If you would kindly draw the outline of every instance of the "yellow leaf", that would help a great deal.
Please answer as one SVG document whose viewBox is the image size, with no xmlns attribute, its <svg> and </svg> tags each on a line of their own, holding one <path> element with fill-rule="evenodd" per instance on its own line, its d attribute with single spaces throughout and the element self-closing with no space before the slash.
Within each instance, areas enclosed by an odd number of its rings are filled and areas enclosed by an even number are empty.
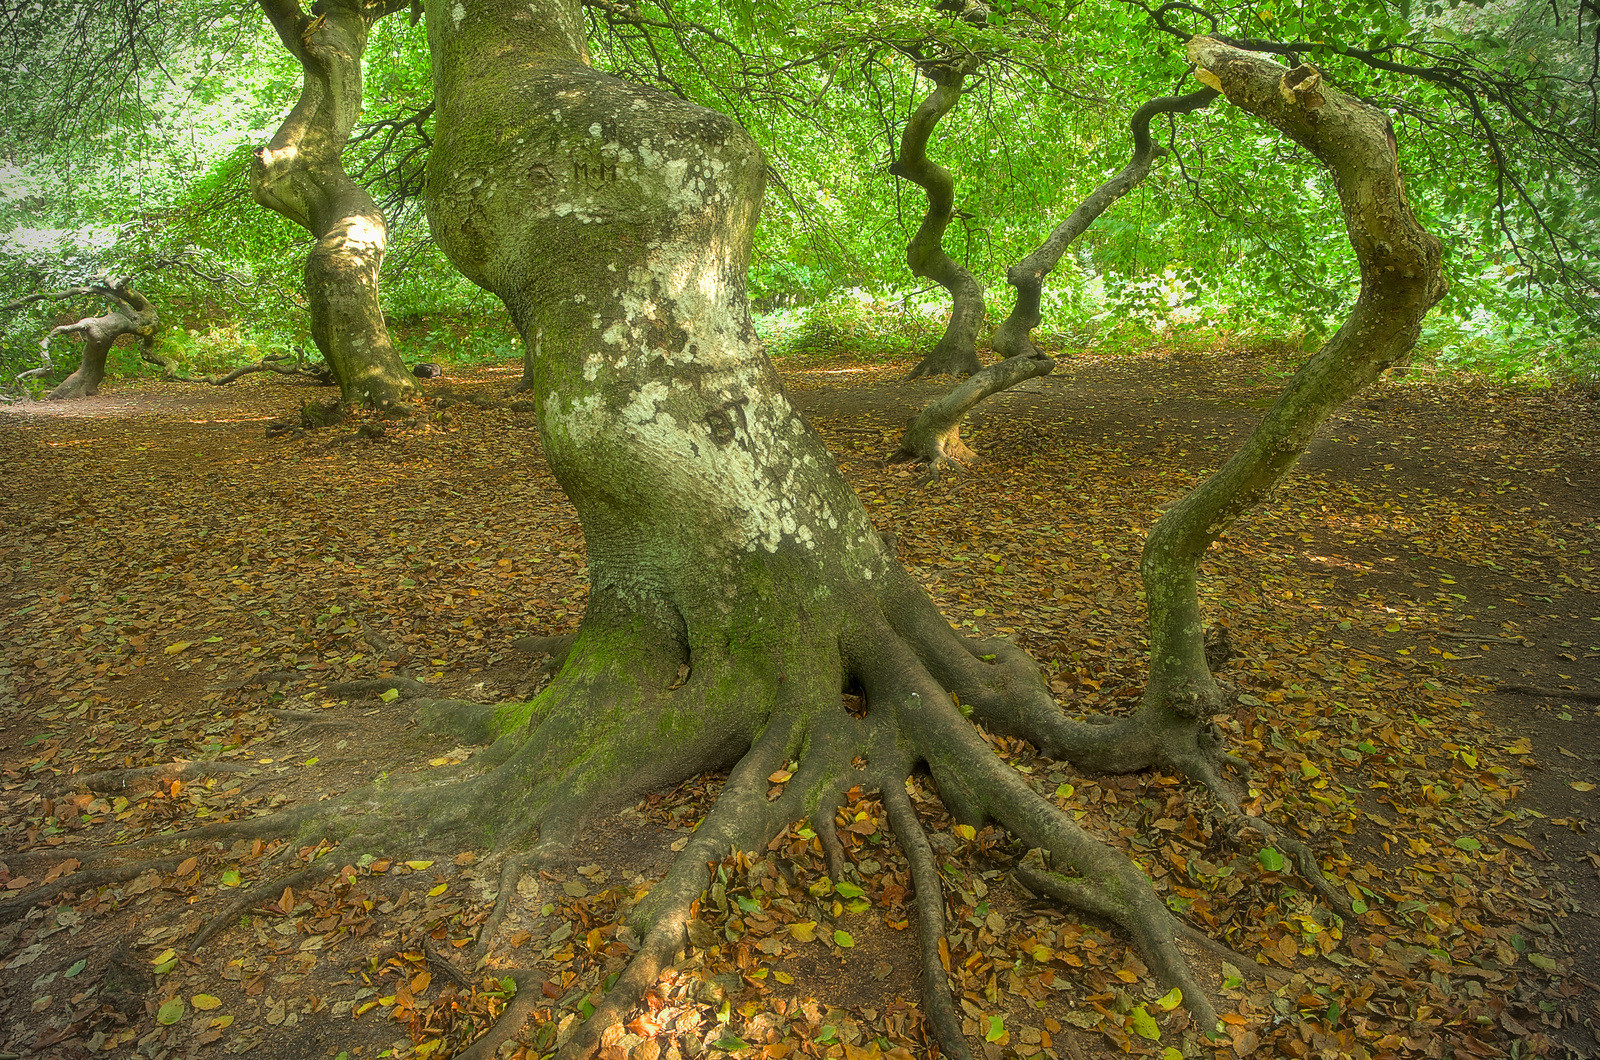
<svg viewBox="0 0 1600 1060">
<path fill-rule="evenodd" d="M 448 890 L 448 884 L 439 884 L 427 892 L 427 897 L 436 897 L 444 893 Z"/>
<path fill-rule="evenodd" d="M 1582 792 L 1586 792 L 1594 790 L 1596 786 L 1594 783 L 1583 781 L 1574 781 L 1569 784 L 1573 789 Z"/>
<path fill-rule="evenodd" d="M 191 1003 L 195 1009 L 202 1011 L 208 1011 L 220 1007 L 222 1003 L 220 999 L 212 995 L 202 993 L 191 996 Z"/>
<path fill-rule="evenodd" d="M 975 839 L 976 831 L 972 826 L 963 824 L 958 824 L 952 827 L 952 831 L 955 835 L 964 840 L 969 842 Z"/>
<path fill-rule="evenodd" d="M 210 1027 L 216 1029 L 224 1029 L 228 1027 L 233 1023 L 235 1018 L 233 1014 L 226 1014 L 210 1021 Z"/>
<path fill-rule="evenodd" d="M 790 973 L 782 971 L 774 971 L 773 976 L 777 981 L 785 985 L 790 985 L 794 982 L 793 977 Z"/>
<path fill-rule="evenodd" d="M 164 654 L 169 655 L 173 655 L 181 652 L 188 648 L 194 642 L 185 641 L 181 641 L 170 645 L 164 649 Z"/>
<path fill-rule="evenodd" d="M 149 962 L 154 965 L 162 964 L 176 957 L 175 950 L 168 948 Z"/>
<path fill-rule="evenodd" d="M 788 930 L 791 936 L 798 941 L 805 942 L 813 941 L 815 937 L 816 922 L 807 920 L 788 925 Z"/>
<path fill-rule="evenodd" d="M 429 868 L 435 863 L 431 860 L 409 860 L 404 863 L 410 868 L 419 871 Z"/>
</svg>

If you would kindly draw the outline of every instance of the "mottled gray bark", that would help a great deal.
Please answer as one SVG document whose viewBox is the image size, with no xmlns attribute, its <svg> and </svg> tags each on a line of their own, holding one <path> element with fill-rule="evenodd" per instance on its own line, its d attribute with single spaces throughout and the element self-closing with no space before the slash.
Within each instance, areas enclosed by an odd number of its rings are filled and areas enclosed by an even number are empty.
<svg viewBox="0 0 1600 1060">
<path fill-rule="evenodd" d="M 372 21 L 405 5 L 399 0 L 323 0 L 309 17 L 297 0 L 259 0 L 283 43 L 302 66 L 302 94 L 274 138 L 255 154 L 250 178 L 255 200 L 305 228 L 317 240 L 304 266 L 313 340 L 339 382 L 344 403 L 386 407 L 416 390 L 416 385 L 391 342 L 379 303 L 378 278 L 388 241 L 384 216 L 365 189 L 350 179 L 343 166 L 343 152 L 362 107 L 362 59 Z"/>
<path fill-rule="evenodd" d="M 976 351 L 976 336 L 984 317 L 983 288 L 971 272 L 953 260 L 943 248 L 943 237 L 954 212 L 954 181 L 948 171 L 927 157 L 927 147 L 936 125 L 959 101 L 965 77 L 975 68 L 975 60 L 945 64 L 928 64 L 924 71 L 936 87 L 912 114 L 903 132 L 898 156 L 890 166 L 889 172 L 918 184 L 926 193 L 929 208 L 907 248 L 906 261 L 914 275 L 938 282 L 952 298 L 951 317 L 938 343 L 911 371 L 910 378 L 939 374 L 970 375 L 982 367 Z"/>
</svg>

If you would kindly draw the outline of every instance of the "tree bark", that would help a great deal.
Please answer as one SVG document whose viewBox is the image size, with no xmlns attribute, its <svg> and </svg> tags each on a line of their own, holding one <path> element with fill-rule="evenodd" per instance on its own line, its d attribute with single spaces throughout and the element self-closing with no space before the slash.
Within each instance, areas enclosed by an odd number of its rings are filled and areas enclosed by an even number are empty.
<svg viewBox="0 0 1600 1060">
<path fill-rule="evenodd" d="M 1187 113 L 1208 105 L 1219 93 L 1210 87 L 1182 96 L 1164 97 L 1149 101 L 1136 111 L 1130 121 L 1134 144 L 1133 157 L 1123 169 L 1088 196 L 1032 253 L 1008 270 L 1007 281 L 1017 290 L 1013 309 L 994 334 L 991 345 L 1002 357 L 1041 356 L 1030 336 L 1041 320 L 1040 308 L 1043 280 L 1056 266 L 1065 250 L 1107 209 L 1146 178 L 1154 162 L 1166 151 L 1150 137 L 1149 122 L 1160 113 Z"/>
<path fill-rule="evenodd" d="M 936 87 L 914 112 L 903 131 L 899 154 L 889 168 L 890 173 L 910 180 L 925 189 L 929 208 L 907 248 L 906 261 L 914 275 L 938 282 L 952 297 L 951 317 L 939 342 L 910 373 L 911 378 L 937 374 L 970 375 L 982 367 L 976 351 L 976 335 L 985 315 L 982 287 L 970 271 L 955 262 L 944 250 L 942 239 L 954 211 L 954 182 L 948 171 L 927 157 L 927 145 L 937 124 L 960 99 L 962 83 L 975 64 L 969 60 L 952 64 L 930 64 L 923 70 Z"/>
<path fill-rule="evenodd" d="M 259 0 L 282 42 L 303 68 L 303 86 L 299 100 L 273 139 L 254 155 L 250 184 L 256 201 L 304 227 L 317 239 L 304 267 L 312 337 L 339 383 L 344 403 L 386 407 L 415 391 L 417 387 L 393 346 L 379 304 L 378 279 L 387 244 L 387 227 L 381 211 L 366 190 L 349 178 L 343 166 L 343 151 L 362 106 L 362 59 L 371 22 L 403 4 L 362 0 L 324 0 L 316 17 L 307 16 L 297 0 Z"/>
</svg>

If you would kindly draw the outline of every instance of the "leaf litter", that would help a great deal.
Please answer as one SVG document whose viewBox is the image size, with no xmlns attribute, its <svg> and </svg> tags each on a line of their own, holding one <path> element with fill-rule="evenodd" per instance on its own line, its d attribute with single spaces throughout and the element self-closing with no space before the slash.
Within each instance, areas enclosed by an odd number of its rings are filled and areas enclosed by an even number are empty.
<svg viewBox="0 0 1600 1060">
<path fill-rule="evenodd" d="M 1342 923 L 1306 895 L 1273 848 L 1229 847 L 1200 796 L 1171 776 L 1085 777 L 999 735 L 990 744 L 1075 817 L 1140 861 L 1172 909 L 1226 949 L 1205 954 L 1234 1055 L 1426 1057 L 1555 1054 L 1592 1038 L 1595 865 L 1582 796 L 1595 773 L 1595 710 L 1583 702 L 1512 703 L 1494 687 L 1519 680 L 1554 691 L 1596 688 L 1594 519 L 1563 503 L 1557 482 L 1595 483 L 1594 437 L 1554 395 L 1427 379 L 1385 386 L 1380 408 L 1346 410 L 1289 483 L 1220 541 L 1205 567 L 1204 604 L 1235 649 L 1222 675 L 1238 692 L 1220 726 L 1253 768 L 1252 811 L 1292 824 L 1355 903 L 1356 921 Z M 62 878 L 89 846 L 268 810 L 358 786 L 379 772 L 457 768 L 471 752 L 432 744 L 404 726 L 403 705 L 327 694 L 332 682 L 403 675 L 484 701 L 530 694 L 546 676 L 509 642 L 575 629 L 586 594 L 577 521 L 543 464 L 531 416 L 460 402 L 366 436 L 347 431 L 268 441 L 259 429 L 299 393 L 259 384 L 204 397 L 161 386 L 98 413 L 17 415 L 0 435 L 9 476 L 0 568 L 3 888 L 16 893 Z M 464 850 L 453 864 L 373 857 L 247 909 L 221 945 L 179 954 L 207 911 L 279 867 L 339 853 L 250 840 L 177 860 L 165 869 L 68 894 L 0 930 L 7 1049 L 79 1048 L 93 1055 L 235 1053 L 325 1035 L 352 1056 L 451 1056 L 490 1025 L 520 988 L 539 992 L 514 1054 L 547 1051 L 586 1012 L 638 942 L 617 919 L 646 893 L 721 787 L 710 775 L 654 796 L 591 831 L 591 862 L 541 880 L 509 926 L 512 958 L 538 971 L 525 986 L 471 954 L 495 880 Z M 1141 693 L 1144 641 L 1136 557 L 1152 520 L 1228 451 L 1276 380 L 1270 350 L 1195 357 L 1161 351 L 1144 358 L 1071 357 L 1061 373 L 990 402 L 967 431 L 986 463 L 923 488 L 878 462 L 921 390 L 893 382 L 907 367 L 826 360 L 782 364 L 791 388 L 910 567 L 960 627 L 1013 637 L 1032 652 L 1070 714 L 1125 712 Z M 856 789 L 835 819 L 849 878 L 832 881 L 818 836 L 799 821 L 762 852 L 726 859 L 702 899 L 688 950 L 602 1050 L 609 1057 L 910 1057 L 927 1053 L 910 932 L 911 882 L 875 799 Z M 995 830 L 954 825 L 930 792 L 914 791 L 950 896 L 941 955 L 971 1043 L 986 1056 L 1180 1055 L 1187 1014 L 1121 939 L 1029 895 L 1007 870 L 1026 855 Z M 515 369 L 481 369 L 458 386 L 493 397 Z M 1406 465 L 1428 449 L 1457 461 L 1449 475 Z M 1568 722 L 1561 754 L 1543 736 L 1556 711 Z M 1570 795 L 1550 802 L 1547 773 Z"/>
</svg>

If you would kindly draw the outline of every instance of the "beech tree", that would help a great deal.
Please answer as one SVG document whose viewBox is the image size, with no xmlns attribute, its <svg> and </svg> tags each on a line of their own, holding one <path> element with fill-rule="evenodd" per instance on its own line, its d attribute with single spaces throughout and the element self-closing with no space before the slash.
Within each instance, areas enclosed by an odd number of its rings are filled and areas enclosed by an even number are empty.
<svg viewBox="0 0 1600 1060">
<path fill-rule="evenodd" d="M 342 156 L 362 106 L 362 59 L 372 22 L 406 5 L 400 0 L 334 0 L 317 4 L 315 15 L 307 14 L 297 0 L 261 0 L 261 5 L 287 50 L 299 61 L 303 71 L 302 94 L 273 139 L 254 154 L 250 185 L 256 201 L 304 227 L 316 240 L 305 265 L 305 283 L 313 339 L 337 379 L 345 403 L 386 407 L 417 388 L 391 341 L 379 303 L 378 279 L 389 236 L 384 216 L 368 191 L 346 174 Z"/>
<path fill-rule="evenodd" d="M 338 840 L 342 852 L 250 889 L 191 940 L 197 946 L 229 926 L 239 910 L 364 852 L 488 850 L 499 867 L 498 896 L 477 943 L 488 951 L 523 875 L 562 858 L 586 819 L 707 770 L 728 770 L 728 782 L 670 870 L 629 915 L 640 945 L 612 988 L 564 1045 L 566 1056 L 587 1056 L 629 1013 L 685 944 L 686 925 L 713 863 L 734 851 L 759 849 L 791 822 L 808 816 L 831 851 L 833 810 L 852 786 L 879 790 L 913 874 L 929 1031 L 946 1055 L 970 1055 L 937 953 L 944 907 L 938 871 L 906 785 L 923 770 L 958 822 L 1000 824 L 1033 851 L 1017 871 L 1032 889 L 1122 926 L 1163 983 L 1179 988 L 1201 1034 L 1218 1028 L 1215 1011 L 1177 942 L 1194 934 L 1171 914 L 1134 861 L 1085 831 L 990 749 L 976 725 L 1016 735 L 1081 768 L 1113 772 L 1172 767 L 1212 793 L 1235 828 L 1281 845 L 1330 905 L 1346 908 L 1310 851 L 1274 824 L 1248 814 L 1226 772 L 1233 760 L 1209 724 L 1225 700 L 1208 668 L 1194 572 L 1208 544 L 1287 471 L 1330 411 L 1412 348 L 1423 316 L 1443 292 L 1439 242 L 1420 228 L 1406 201 L 1389 117 L 1326 83 L 1319 71 L 1199 36 L 1186 45 L 1197 79 L 1309 151 L 1331 174 L 1361 272 L 1361 295 L 1347 323 L 1309 360 L 1239 454 L 1158 523 L 1142 561 L 1151 614 L 1151 677 L 1140 709 L 1119 721 L 1069 718 L 1052 699 L 1031 659 L 1009 642 L 962 637 L 896 560 L 821 442 L 796 413 L 752 329 L 744 282 L 766 172 L 762 151 L 731 118 L 592 68 L 578 0 L 462 0 L 428 7 L 438 120 L 427 171 L 427 210 L 435 238 L 465 275 L 503 299 L 524 340 L 545 456 L 582 520 L 591 577 L 587 612 L 550 685 L 532 702 L 491 705 L 429 700 L 419 705 L 428 726 L 488 743 L 463 780 L 406 787 L 382 784 L 263 818 L 206 826 L 156 843 L 292 833 L 302 844 Z M 487 1055 L 519 1024 L 517 1007 L 470 1054 Z M 85 873 L 108 879 L 150 863 L 107 869 L 85 852 Z M 865 692 L 864 716 L 846 710 L 839 692 L 849 686 Z M 7 901 L 4 912 L 39 901 L 36 890 Z"/>
<path fill-rule="evenodd" d="M 1067 249 L 1103 213 L 1147 176 L 1153 163 L 1165 150 L 1151 138 L 1150 123 L 1156 115 L 1188 112 L 1205 106 L 1216 98 L 1216 89 L 1207 88 L 1186 95 L 1157 98 L 1140 107 L 1129 120 L 1134 146 L 1129 164 L 1094 191 L 1055 228 L 1038 248 L 1008 270 L 1007 279 L 1016 292 L 1013 309 L 992 336 L 991 345 L 1003 360 L 977 370 L 943 397 L 927 405 L 909 425 L 889 460 L 895 462 L 916 461 L 928 465 L 928 475 L 972 461 L 976 456 L 960 439 L 960 424 L 968 412 L 985 398 L 1052 371 L 1055 361 L 1033 344 L 1032 333 L 1041 321 L 1041 300 L 1044 281 Z"/>
<path fill-rule="evenodd" d="M 54 367 L 49 345 L 60 335 L 81 335 L 85 341 L 79 367 L 45 396 L 50 400 L 96 395 L 106 372 L 106 359 L 113 344 L 124 336 L 132 336 L 139 345 L 142 358 L 155 363 L 162 363 L 154 352 L 154 337 L 160 326 L 160 313 L 147 297 L 132 286 L 129 278 L 107 278 L 53 293 L 31 295 L 5 306 L 0 313 L 9 314 L 32 302 L 73 298 L 85 295 L 95 295 L 112 303 L 108 312 L 51 328 L 40 341 L 40 365 L 17 375 L 17 382 L 47 374 Z"/>
</svg>

